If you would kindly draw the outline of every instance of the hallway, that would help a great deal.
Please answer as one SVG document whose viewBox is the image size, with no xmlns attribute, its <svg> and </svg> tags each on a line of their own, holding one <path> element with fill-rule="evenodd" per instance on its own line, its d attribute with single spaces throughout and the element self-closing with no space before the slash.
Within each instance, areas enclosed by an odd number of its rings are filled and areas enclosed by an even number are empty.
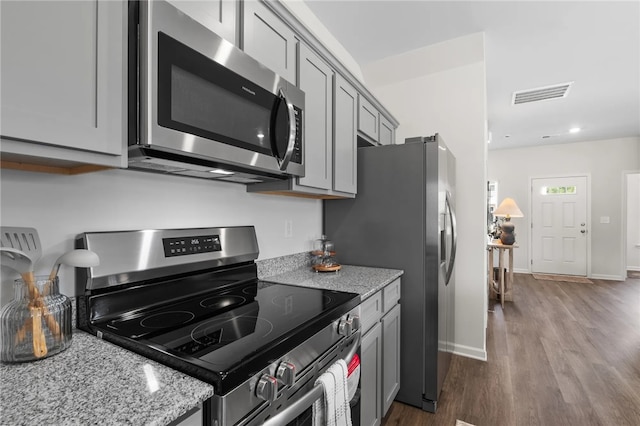
<svg viewBox="0 0 640 426">
<path fill-rule="evenodd" d="M 433 425 L 454 426 L 457 419 L 479 426 L 542 425 L 546 426 L 601 425 L 631 426 L 640 424 L 640 279 L 630 278 L 623 282 L 595 280 L 593 284 L 584 284 L 538 280 L 527 274 L 514 274 L 514 302 L 506 302 L 503 312 L 499 304 L 491 300 L 487 334 L 488 362 L 455 356 L 443 388 L 438 412 L 433 414 L 395 402 L 383 422 L 383 426 L 402 425 Z"/>
</svg>

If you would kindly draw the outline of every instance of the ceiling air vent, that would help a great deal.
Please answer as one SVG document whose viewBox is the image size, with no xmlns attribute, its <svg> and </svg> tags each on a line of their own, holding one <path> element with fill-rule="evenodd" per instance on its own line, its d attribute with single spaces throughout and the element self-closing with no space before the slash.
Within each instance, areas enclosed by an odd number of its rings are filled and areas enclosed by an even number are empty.
<svg viewBox="0 0 640 426">
<path fill-rule="evenodd" d="M 513 93 L 513 99 L 512 101 L 513 105 L 541 101 L 546 100 L 563 98 L 567 96 L 569 89 L 573 83 L 573 82 L 566 83 L 519 91 Z"/>
</svg>

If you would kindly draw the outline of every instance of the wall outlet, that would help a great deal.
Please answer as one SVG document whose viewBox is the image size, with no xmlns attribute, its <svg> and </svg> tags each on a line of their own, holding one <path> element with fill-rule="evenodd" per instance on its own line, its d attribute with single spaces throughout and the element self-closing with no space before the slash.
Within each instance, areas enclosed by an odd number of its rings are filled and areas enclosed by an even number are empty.
<svg viewBox="0 0 640 426">
<path fill-rule="evenodd" d="M 293 236 L 293 223 L 292 219 L 287 219 L 285 220 L 284 233 L 284 237 L 287 238 L 292 238 Z"/>
</svg>

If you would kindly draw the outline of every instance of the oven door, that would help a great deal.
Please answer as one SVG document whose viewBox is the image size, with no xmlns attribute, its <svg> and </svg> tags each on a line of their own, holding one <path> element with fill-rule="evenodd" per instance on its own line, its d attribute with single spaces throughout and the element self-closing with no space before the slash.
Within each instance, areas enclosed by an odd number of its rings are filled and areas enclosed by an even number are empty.
<svg viewBox="0 0 640 426">
<path fill-rule="evenodd" d="M 314 403 L 324 397 L 322 385 L 318 384 L 314 384 L 314 386 L 304 394 L 292 400 L 291 404 L 276 415 L 266 420 L 262 426 L 313 426 L 313 407 Z M 361 370 L 360 365 L 360 333 L 358 332 L 356 337 L 344 360 L 348 367 L 347 385 L 350 402 L 349 401 L 352 426 L 360 426 L 360 374 Z M 318 373 L 316 380 L 320 375 Z"/>
<path fill-rule="evenodd" d="M 243 167 L 249 166 L 263 171 L 304 176 L 302 148 L 302 121 L 304 93 L 269 70 L 225 40 L 163 1 L 149 1 L 140 3 L 140 144 L 157 149 Z"/>
</svg>

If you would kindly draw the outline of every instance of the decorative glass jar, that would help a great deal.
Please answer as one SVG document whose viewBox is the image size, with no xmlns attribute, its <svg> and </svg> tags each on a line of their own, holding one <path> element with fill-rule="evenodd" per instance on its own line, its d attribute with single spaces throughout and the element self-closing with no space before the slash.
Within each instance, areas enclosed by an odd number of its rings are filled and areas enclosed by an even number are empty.
<svg viewBox="0 0 640 426">
<path fill-rule="evenodd" d="M 66 296 L 59 293 L 59 284 L 58 277 L 52 280 L 45 276 L 35 276 L 33 281 L 26 277 L 16 280 L 14 285 L 15 295 L 14 300 L 5 305 L 0 312 L 0 361 L 7 363 L 33 361 L 57 354 L 70 346 L 72 335 L 71 320 L 72 312 L 70 299 Z"/>
</svg>

